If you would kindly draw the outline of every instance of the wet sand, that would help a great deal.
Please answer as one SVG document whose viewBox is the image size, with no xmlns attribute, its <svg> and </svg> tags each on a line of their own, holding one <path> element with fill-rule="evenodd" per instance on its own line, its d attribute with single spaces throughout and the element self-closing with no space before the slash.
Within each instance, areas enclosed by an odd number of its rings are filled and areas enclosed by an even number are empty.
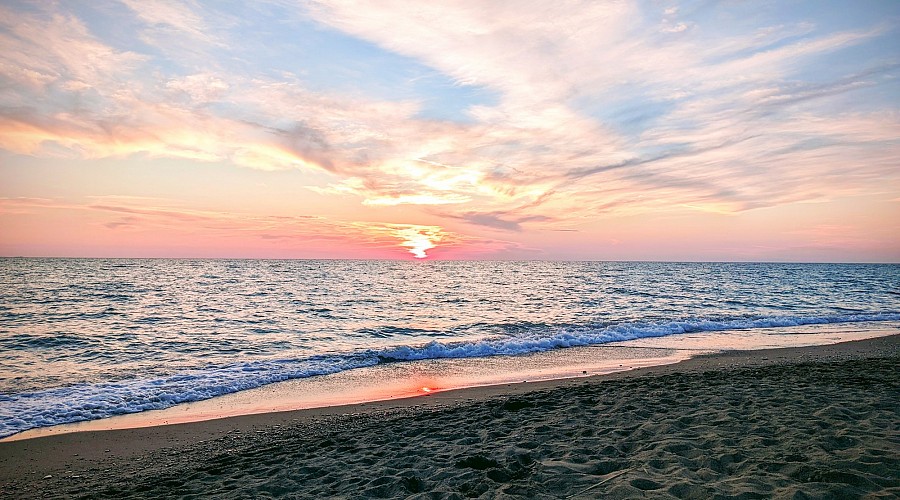
<svg viewBox="0 0 900 500">
<path fill-rule="evenodd" d="M 713 498 L 717 496 L 751 498 L 896 498 L 900 491 L 900 338 L 895 336 L 817 347 L 733 352 L 695 358 L 683 362 L 597 377 L 462 389 L 402 400 L 236 417 L 184 424 L 101 432 L 83 432 L 0 443 L 0 498 L 48 497 L 161 498 L 184 497 L 436 498 L 497 497 L 608 498 Z"/>
</svg>

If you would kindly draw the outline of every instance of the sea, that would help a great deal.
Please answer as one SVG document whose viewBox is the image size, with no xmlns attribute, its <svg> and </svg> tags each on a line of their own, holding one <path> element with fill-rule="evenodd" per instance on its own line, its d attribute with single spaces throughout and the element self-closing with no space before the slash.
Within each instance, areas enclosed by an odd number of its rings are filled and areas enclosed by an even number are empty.
<svg viewBox="0 0 900 500">
<path fill-rule="evenodd" d="M 292 260 L 2 258 L 0 262 L 0 438 L 30 429 L 170 407 L 293 379 L 311 378 L 388 363 L 412 363 L 425 360 L 514 356 L 629 340 L 692 334 L 692 338 L 719 332 L 778 329 L 808 325 L 852 325 L 856 328 L 897 328 L 900 321 L 900 264 L 693 263 L 636 262 Z"/>
</svg>

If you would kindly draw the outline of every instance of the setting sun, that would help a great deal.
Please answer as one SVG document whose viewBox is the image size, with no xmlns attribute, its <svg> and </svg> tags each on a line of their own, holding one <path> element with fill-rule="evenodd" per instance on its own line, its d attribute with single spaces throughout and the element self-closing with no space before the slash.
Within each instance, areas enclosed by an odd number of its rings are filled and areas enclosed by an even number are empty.
<svg viewBox="0 0 900 500">
<path fill-rule="evenodd" d="M 395 236 L 402 240 L 400 246 L 407 248 L 410 253 L 417 259 L 423 259 L 428 257 L 425 251 L 436 248 L 436 244 L 442 241 L 444 235 L 441 228 L 433 226 L 404 226 L 402 227 L 395 227 Z"/>
</svg>

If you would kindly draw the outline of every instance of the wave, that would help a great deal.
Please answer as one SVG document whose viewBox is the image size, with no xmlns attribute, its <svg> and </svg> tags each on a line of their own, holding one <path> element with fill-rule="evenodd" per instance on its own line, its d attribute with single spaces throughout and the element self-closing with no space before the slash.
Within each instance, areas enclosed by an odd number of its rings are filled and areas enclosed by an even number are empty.
<svg viewBox="0 0 900 500">
<path fill-rule="evenodd" d="M 29 429 L 88 420 L 169 407 L 182 403 L 202 400 L 286 380 L 324 375 L 383 363 L 446 358 L 465 358 L 524 354 L 570 347 L 597 345 L 611 342 L 689 333 L 826 324 L 883 321 L 900 321 L 900 313 L 881 313 L 805 317 L 783 316 L 711 320 L 696 319 L 653 323 L 624 323 L 594 327 L 534 328 L 508 336 L 495 337 L 469 342 L 432 342 L 422 345 L 371 349 L 341 354 L 318 355 L 299 359 L 287 359 L 247 362 L 184 372 L 175 375 L 150 379 L 131 379 L 105 383 L 85 384 L 8 395 L 0 394 L 0 438 Z"/>
</svg>

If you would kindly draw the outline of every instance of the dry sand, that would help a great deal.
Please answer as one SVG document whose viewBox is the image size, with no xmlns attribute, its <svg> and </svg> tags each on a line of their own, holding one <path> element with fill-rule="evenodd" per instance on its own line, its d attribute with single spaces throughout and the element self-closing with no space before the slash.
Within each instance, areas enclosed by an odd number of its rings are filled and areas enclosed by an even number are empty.
<svg viewBox="0 0 900 500">
<path fill-rule="evenodd" d="M 102 432 L 87 432 L 0 443 L 0 496 L 11 498 L 49 497 L 158 498 L 187 497 L 436 498 L 495 497 L 606 498 L 856 498 L 898 498 L 900 489 L 900 335 L 828 346 L 737 352 L 695 358 L 681 363 L 600 377 L 466 389 L 406 400 L 238 417 L 187 424 Z"/>
</svg>

